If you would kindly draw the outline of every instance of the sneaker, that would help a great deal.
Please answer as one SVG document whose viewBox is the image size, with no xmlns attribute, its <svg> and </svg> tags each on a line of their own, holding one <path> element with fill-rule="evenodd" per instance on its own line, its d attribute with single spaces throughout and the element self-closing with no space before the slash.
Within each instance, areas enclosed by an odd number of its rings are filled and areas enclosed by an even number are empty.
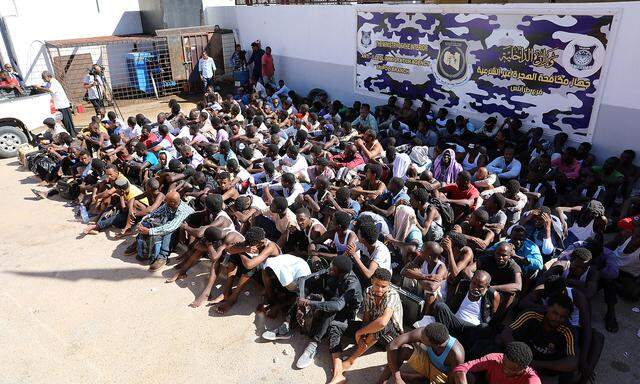
<svg viewBox="0 0 640 384">
<path fill-rule="evenodd" d="M 272 331 L 268 330 L 263 333 L 262 336 L 263 339 L 271 341 L 289 339 L 293 336 L 292 335 L 288 325 L 286 323 L 282 323 L 278 328 Z"/>
<path fill-rule="evenodd" d="M 311 341 L 305 349 L 303 353 L 297 361 L 296 366 L 299 369 L 303 369 L 309 366 L 313 361 L 317 351 L 317 344 Z"/>
<path fill-rule="evenodd" d="M 149 270 L 149 271 L 153 272 L 158 270 L 165 266 L 167 262 L 167 260 L 163 258 L 158 258 L 150 265 Z"/>
</svg>

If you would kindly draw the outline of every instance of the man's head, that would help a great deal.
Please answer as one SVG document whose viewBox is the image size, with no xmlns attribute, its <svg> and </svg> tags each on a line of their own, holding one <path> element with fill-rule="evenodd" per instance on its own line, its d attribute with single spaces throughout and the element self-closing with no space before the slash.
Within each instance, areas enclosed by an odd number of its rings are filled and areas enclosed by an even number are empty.
<svg viewBox="0 0 640 384">
<path fill-rule="evenodd" d="M 419 210 L 423 208 L 429 199 L 430 194 L 425 188 L 419 187 L 414 189 L 411 195 L 411 207 L 415 210 Z"/>
<path fill-rule="evenodd" d="M 347 213 L 342 211 L 338 211 L 334 214 L 333 223 L 334 221 L 334 226 L 337 231 L 344 231 L 348 229 L 351 221 L 351 216 Z"/>
<path fill-rule="evenodd" d="M 435 322 L 424 327 L 423 332 L 424 337 L 429 343 L 432 348 L 437 347 L 445 347 L 446 343 L 448 343 L 450 336 L 447 327 L 441 323 Z"/>
<path fill-rule="evenodd" d="M 512 256 L 514 252 L 514 245 L 510 243 L 505 242 L 501 242 L 497 247 L 494 252 L 494 257 L 498 267 L 505 267 L 508 263 Z"/>
<path fill-rule="evenodd" d="M 372 294 L 376 297 L 383 297 L 388 291 L 390 287 L 391 283 L 391 272 L 383 268 L 378 267 L 372 276 L 371 281 L 371 289 Z"/>
<path fill-rule="evenodd" d="M 503 357 L 504 357 L 502 367 L 503 372 L 506 377 L 511 377 L 513 378 L 521 376 L 532 361 L 533 357 L 532 351 L 528 345 L 522 342 L 515 341 L 506 345 Z"/>
<path fill-rule="evenodd" d="M 213 213 L 217 214 L 217 213 L 222 211 L 223 207 L 223 199 L 222 195 L 218 194 L 209 194 L 205 199 L 205 205 L 207 209 L 208 210 Z"/>
<path fill-rule="evenodd" d="M 353 267 L 353 263 L 349 257 L 343 255 L 339 255 L 334 258 L 330 265 L 329 274 L 334 277 L 341 277 L 351 272 Z"/>
<path fill-rule="evenodd" d="M 265 238 L 265 232 L 263 228 L 254 226 L 247 230 L 244 236 L 245 238 L 245 243 L 250 246 L 255 246 L 261 243 Z"/>
<path fill-rule="evenodd" d="M 521 225 L 516 225 L 511 229 L 510 238 L 510 242 L 514 245 L 515 249 L 520 249 L 524 243 L 526 239 L 527 235 L 526 228 Z"/>
<path fill-rule="evenodd" d="M 160 187 L 160 184 L 158 180 L 154 178 L 150 178 L 146 181 L 145 186 L 145 191 L 147 192 L 151 192 L 158 191 Z"/>
<path fill-rule="evenodd" d="M 506 203 L 505 197 L 501 194 L 497 193 L 492 195 L 489 199 L 485 200 L 483 204 L 489 211 L 495 212 L 503 209 Z"/>
<path fill-rule="evenodd" d="M 78 158 L 81 163 L 86 166 L 90 164 L 92 159 L 90 153 L 86 150 L 81 150 L 78 155 Z"/>
<path fill-rule="evenodd" d="M 118 193 L 122 194 L 129 190 L 130 185 L 127 179 L 122 178 L 120 179 L 116 179 L 114 183 L 114 187 L 115 187 Z"/>
<path fill-rule="evenodd" d="M 144 157 L 147 153 L 147 147 L 142 142 L 138 142 L 134 147 L 134 149 L 137 155 L 141 157 Z"/>
<path fill-rule="evenodd" d="M 293 187 L 296 181 L 296 176 L 292 173 L 284 173 L 281 178 L 281 183 L 283 188 L 287 188 L 288 189 Z"/>
<path fill-rule="evenodd" d="M 401 178 L 397 177 L 393 177 L 389 182 L 388 187 L 389 191 L 393 194 L 395 195 L 399 193 L 404 187 L 404 182 Z"/>
<path fill-rule="evenodd" d="M 462 190 L 466 190 L 470 188 L 471 184 L 471 177 L 470 173 L 466 171 L 463 171 L 458 174 L 456 181 L 458 188 Z"/>
<path fill-rule="evenodd" d="M 592 258 L 592 254 L 590 250 L 586 248 L 577 248 L 572 252 L 570 257 L 571 261 L 569 268 L 569 276 L 578 278 L 584 274 L 589 266 L 591 262 Z"/>
<path fill-rule="evenodd" d="M 427 241 L 423 246 L 422 251 L 422 255 L 425 260 L 434 261 L 439 260 L 442 254 L 443 250 L 440 244 L 434 241 Z"/>
<path fill-rule="evenodd" d="M 270 207 L 270 211 L 279 215 L 283 217 L 288 207 L 287 199 L 281 196 L 276 196 L 273 200 Z"/>
<path fill-rule="evenodd" d="M 507 182 L 505 186 L 505 192 L 506 196 L 512 198 L 516 196 L 520 191 L 520 184 L 518 180 L 513 179 L 508 181 Z"/>
<path fill-rule="evenodd" d="M 465 236 L 461 233 L 452 231 L 447 234 L 447 237 L 451 240 L 452 248 L 459 251 L 460 250 L 467 245 L 467 241 Z"/>
<path fill-rule="evenodd" d="M 165 202 L 170 209 L 173 210 L 177 210 L 180 204 L 180 195 L 177 191 L 172 191 L 166 194 Z"/>
<path fill-rule="evenodd" d="M 513 159 L 514 158 L 515 150 L 513 147 L 506 147 L 504 151 L 504 156 L 503 154 L 506 163 L 510 163 Z"/>
<path fill-rule="evenodd" d="M 112 164 L 110 164 L 106 167 L 105 172 L 105 174 L 107 177 L 108 182 L 113 183 L 114 183 L 117 178 L 118 178 L 120 174 L 116 166 Z"/>
<path fill-rule="evenodd" d="M 56 123 L 54 119 L 50 117 L 43 119 L 43 124 L 49 128 L 52 129 L 54 128 Z"/>
<path fill-rule="evenodd" d="M 207 241 L 211 243 L 216 242 L 221 240 L 225 237 L 223 233 L 223 231 L 218 228 L 210 226 L 206 228 L 204 233 L 204 237 Z"/>
<path fill-rule="evenodd" d="M 374 245 L 378 238 L 379 234 L 375 224 L 368 223 L 362 225 L 359 230 L 358 234 L 358 238 L 360 242 L 369 247 Z"/>
<path fill-rule="evenodd" d="M 474 211 L 470 217 L 469 222 L 472 227 L 477 229 L 480 228 L 484 227 L 484 225 L 488 223 L 489 219 L 489 215 L 487 211 L 483 208 L 479 208 Z"/>
<path fill-rule="evenodd" d="M 268 55 L 271 55 L 271 47 L 269 46 L 268 45 L 265 49 L 265 53 Z"/>
<path fill-rule="evenodd" d="M 620 156 L 620 165 L 627 166 L 631 164 L 633 164 L 633 162 L 636 156 L 636 152 L 634 150 L 628 149 L 622 152 Z"/>
<path fill-rule="evenodd" d="M 306 208 L 303 207 L 296 210 L 296 219 L 298 224 L 300 228 L 302 228 L 306 229 L 309 225 L 311 221 L 310 219 L 311 217 L 310 211 Z"/>
<path fill-rule="evenodd" d="M 350 192 L 349 188 L 345 187 L 340 187 L 336 192 L 336 201 L 341 207 L 345 208 L 348 206 L 350 198 Z"/>
<path fill-rule="evenodd" d="M 573 308 L 573 303 L 570 297 L 563 293 L 559 293 L 551 296 L 548 301 L 544 320 L 552 329 L 556 329 L 567 322 Z"/>
<path fill-rule="evenodd" d="M 470 297 L 477 299 L 485 294 L 490 286 L 491 282 L 491 275 L 487 272 L 483 270 L 476 270 L 471 280 L 468 293 Z"/>
<path fill-rule="evenodd" d="M 43 71 L 41 75 L 43 81 L 48 82 L 53 78 L 53 77 L 49 71 Z"/>
<path fill-rule="evenodd" d="M 182 172 L 184 170 L 185 166 L 180 160 L 176 159 L 171 159 L 169 162 L 168 167 L 171 172 L 178 173 Z"/>
<path fill-rule="evenodd" d="M 207 52 L 206 51 L 206 50 L 202 52 L 202 58 L 206 60 L 209 56 Z"/>
</svg>

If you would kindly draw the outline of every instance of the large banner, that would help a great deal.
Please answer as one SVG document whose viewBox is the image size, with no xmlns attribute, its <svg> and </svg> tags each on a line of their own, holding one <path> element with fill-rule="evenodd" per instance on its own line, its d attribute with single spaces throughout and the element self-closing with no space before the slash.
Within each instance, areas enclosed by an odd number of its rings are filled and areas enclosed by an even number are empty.
<svg viewBox="0 0 640 384">
<path fill-rule="evenodd" d="M 614 15 L 554 15 L 427 13 L 371 12 L 359 10 L 357 14 L 357 46 L 356 91 L 361 93 L 390 94 L 414 100 L 425 98 L 456 113 L 483 118 L 494 115 L 521 119 L 526 127 L 542 127 L 549 134 L 565 131 L 574 140 L 590 140 L 602 89 L 602 79 Z"/>
</svg>

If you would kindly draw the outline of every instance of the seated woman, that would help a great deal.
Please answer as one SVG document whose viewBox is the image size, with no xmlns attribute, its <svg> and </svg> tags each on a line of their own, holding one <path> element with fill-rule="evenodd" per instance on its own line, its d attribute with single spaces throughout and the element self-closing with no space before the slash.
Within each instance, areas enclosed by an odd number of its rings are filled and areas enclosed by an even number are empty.
<svg viewBox="0 0 640 384">
<path fill-rule="evenodd" d="M 456 182 L 458 174 L 463 171 L 463 167 L 456 160 L 454 149 L 447 148 L 435 159 L 433 167 L 433 174 L 434 178 L 442 183 L 448 184 Z"/>
<path fill-rule="evenodd" d="M 408 254 L 418 251 L 422 248 L 423 243 L 421 230 L 418 228 L 416 214 L 413 208 L 407 205 L 402 204 L 397 206 L 394 216 L 393 234 L 386 235 L 385 238 L 387 244 L 392 246 L 397 249 L 402 256 L 402 260 L 406 262 Z"/>
</svg>

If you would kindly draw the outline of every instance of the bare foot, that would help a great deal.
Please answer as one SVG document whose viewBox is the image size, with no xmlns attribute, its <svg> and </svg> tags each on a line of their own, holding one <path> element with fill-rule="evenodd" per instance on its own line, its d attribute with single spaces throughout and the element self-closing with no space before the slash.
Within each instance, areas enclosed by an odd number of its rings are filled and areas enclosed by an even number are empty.
<svg viewBox="0 0 640 384">
<path fill-rule="evenodd" d="M 347 382 L 347 381 L 343 374 L 339 374 L 338 376 L 333 377 L 331 381 L 327 384 L 343 384 Z"/>
<path fill-rule="evenodd" d="M 223 302 L 225 299 L 225 295 L 223 294 L 221 294 L 217 296 L 217 297 L 210 301 L 209 305 L 214 305 Z"/>
<path fill-rule="evenodd" d="M 189 307 L 195 308 L 199 307 L 203 304 L 207 297 L 206 296 L 200 295 L 191 303 L 190 302 Z"/>
<path fill-rule="evenodd" d="M 219 314 L 223 314 L 227 311 L 232 308 L 236 301 L 236 300 L 229 299 L 223 301 L 219 303 L 215 309 L 215 311 Z"/>
<path fill-rule="evenodd" d="M 179 280 L 183 279 L 187 277 L 187 275 L 186 273 L 182 273 L 178 272 L 176 273 L 165 281 L 165 283 L 172 283 L 178 280 Z"/>
</svg>

